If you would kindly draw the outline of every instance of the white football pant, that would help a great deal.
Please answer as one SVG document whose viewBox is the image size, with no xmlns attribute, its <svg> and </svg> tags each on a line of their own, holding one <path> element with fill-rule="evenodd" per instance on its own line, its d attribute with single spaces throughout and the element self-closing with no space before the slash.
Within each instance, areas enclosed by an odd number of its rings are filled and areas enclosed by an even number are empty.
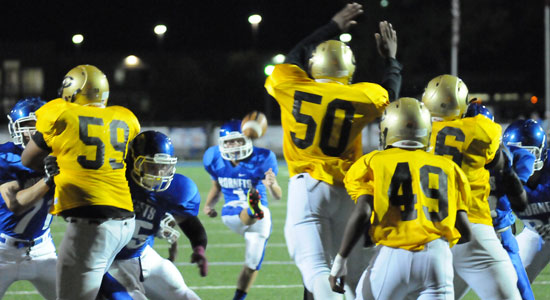
<svg viewBox="0 0 550 300">
<path fill-rule="evenodd" d="M 109 269 L 116 255 L 130 240 L 134 232 L 135 222 L 134 218 L 123 220 L 109 220 L 99 223 L 94 219 L 67 217 L 68 224 L 59 251 L 59 256 L 57 266 L 57 299 L 62 300 L 94 300 L 98 294 L 103 276 Z"/>
<path fill-rule="evenodd" d="M 540 272 L 547 266 L 550 261 L 550 242 L 544 241 L 538 233 L 529 227 L 525 227 L 521 233 L 516 236 L 519 248 L 519 252 L 522 262 L 524 265 L 530 282 L 533 282 Z"/>
<path fill-rule="evenodd" d="M 329 300 L 334 299 L 342 299 L 342 295 L 332 291 L 328 279 L 330 272 L 331 264 L 339 249 L 347 222 L 356 205 L 343 186 L 330 185 L 312 178 L 308 173 L 302 173 L 294 176 L 289 180 L 287 214 L 285 225 L 285 237 L 290 256 L 300 270 L 305 287 L 313 294 L 315 299 Z M 348 273 L 346 277 L 346 298 L 354 299 L 354 292 L 361 275 L 366 268 L 369 260 L 368 250 L 363 249 L 364 238 L 361 238 L 348 257 L 347 266 Z"/>
<path fill-rule="evenodd" d="M 363 300 L 372 299 L 381 300 L 406 299 L 404 298 L 426 300 L 430 299 L 447 300 L 454 300 L 452 256 L 448 242 L 442 239 L 437 239 L 428 243 L 422 251 L 410 251 L 398 248 L 393 248 L 380 245 L 376 246 L 377 252 L 364 272 L 356 290 L 357 300 Z"/>
<path fill-rule="evenodd" d="M 55 285 L 56 275 L 56 265 L 57 257 L 54 244 L 51 238 L 49 229 L 45 234 L 34 240 L 41 239 L 40 243 L 30 248 L 30 252 L 27 254 L 28 247 L 18 248 L 13 245 L 14 239 L 7 236 L 1 235 L 7 242 L 0 242 L 0 299 L 3 298 L 6 291 L 13 282 L 21 280 L 27 280 L 31 282 L 45 299 L 56 299 Z"/>
<path fill-rule="evenodd" d="M 222 215 L 222 220 L 225 225 L 234 232 L 240 235 L 244 236 L 246 245 L 245 248 L 245 265 L 250 269 L 255 270 L 259 270 L 263 259 L 267 242 L 271 233 L 271 226 L 272 222 L 269 208 L 263 205 L 264 218 L 251 225 L 244 225 L 241 221 L 239 216 L 241 209 L 225 210 L 232 212 L 229 214 Z M 248 209 L 248 203 L 245 201 L 236 200 L 238 201 L 231 201 L 224 205 L 224 207 L 228 206 L 239 207 L 243 210 Z"/>
<path fill-rule="evenodd" d="M 492 226 L 472 223 L 471 225 L 472 235 L 472 241 L 463 244 L 455 245 L 451 250 L 453 254 L 453 266 L 456 272 L 454 282 L 455 293 L 456 299 L 460 299 L 467 293 L 468 289 L 466 285 L 460 281 L 465 281 L 469 287 L 471 287 L 480 298 L 486 300 L 506 300 L 511 299 L 516 300 L 521 300 L 521 296 L 517 287 L 517 282 L 518 278 L 509 256 L 497 236 Z"/>
</svg>

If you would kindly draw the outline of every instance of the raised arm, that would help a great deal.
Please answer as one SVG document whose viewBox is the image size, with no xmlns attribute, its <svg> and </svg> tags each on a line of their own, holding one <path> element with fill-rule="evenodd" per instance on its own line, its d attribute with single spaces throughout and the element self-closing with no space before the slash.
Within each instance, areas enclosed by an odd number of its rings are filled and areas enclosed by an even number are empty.
<svg viewBox="0 0 550 300">
<path fill-rule="evenodd" d="M 285 62 L 286 63 L 298 65 L 302 70 L 307 70 L 307 61 L 311 53 L 315 46 L 324 41 L 334 38 L 339 34 L 348 30 L 351 26 L 356 24 L 355 18 L 359 15 L 363 13 L 362 5 L 355 3 L 349 3 L 341 10 L 334 15 L 328 24 L 323 25 L 301 41 L 290 51 L 286 57 Z"/>
<path fill-rule="evenodd" d="M 385 66 L 381 86 L 385 88 L 388 92 L 390 102 L 398 99 L 402 82 L 402 78 L 401 74 L 402 66 L 396 59 L 397 47 L 397 35 L 395 30 L 393 29 L 392 24 L 386 21 L 379 22 L 380 33 L 375 33 L 375 38 L 379 54 L 384 60 Z"/>
</svg>

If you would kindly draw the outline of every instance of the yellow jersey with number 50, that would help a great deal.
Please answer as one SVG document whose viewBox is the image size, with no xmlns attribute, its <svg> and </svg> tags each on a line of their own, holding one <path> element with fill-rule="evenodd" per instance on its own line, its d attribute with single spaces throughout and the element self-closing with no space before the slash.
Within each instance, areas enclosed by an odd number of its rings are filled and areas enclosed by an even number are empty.
<svg viewBox="0 0 550 300">
<path fill-rule="evenodd" d="M 490 173 L 484 166 L 493 160 L 501 142 L 501 126 L 482 115 L 478 115 L 474 117 L 469 117 L 452 121 L 445 121 L 433 122 L 430 143 L 432 147 L 431 152 L 437 155 L 441 155 L 449 158 L 459 165 L 466 175 L 470 184 L 472 192 L 472 197 L 469 216 L 469 220 L 473 223 L 483 224 L 492 226 L 492 221 L 488 199 L 490 192 Z"/>
<path fill-rule="evenodd" d="M 65 210 L 82 206 L 97 205 L 113 206 L 133 212 L 133 206 L 126 176 L 126 165 L 124 159 L 126 155 L 129 141 L 133 139 L 140 131 L 140 125 L 134 114 L 126 108 L 118 106 L 110 106 L 103 108 L 91 106 L 83 106 L 67 102 L 62 99 L 56 99 L 47 103 L 36 111 L 37 121 L 36 125 L 37 131 L 41 132 L 47 145 L 52 149 L 51 155 L 56 156 L 60 172 L 55 178 L 56 187 L 53 206 L 51 210 L 51 214 L 57 214 Z"/>
<path fill-rule="evenodd" d="M 370 83 L 361 83 L 346 85 L 334 82 L 318 82 L 308 77 L 306 73 L 296 65 L 288 64 L 281 64 L 276 66 L 273 72 L 266 80 L 265 87 L 268 93 L 276 99 L 281 109 L 281 120 L 283 131 L 283 151 L 289 170 L 290 176 L 306 172 L 316 179 L 332 184 L 342 184 L 345 173 L 353 163 L 363 154 L 362 149 L 361 133 L 366 124 L 381 116 L 382 112 L 389 103 L 387 91 L 378 84 Z"/>
<path fill-rule="evenodd" d="M 374 151 L 362 157 L 350 168 L 345 177 L 345 185 L 348 192 L 355 202 L 361 195 L 369 195 L 373 197 L 373 203 L 371 221 L 369 232 L 373 242 L 387 246 L 412 251 L 422 250 L 428 242 L 443 237 L 453 246 L 460 239 L 460 234 L 455 227 L 457 210 L 468 211 L 468 203 L 470 195 L 470 188 L 465 175 L 458 165 L 445 158 L 428 153 L 423 150 L 406 150 L 398 148 L 391 148 L 383 151 Z"/>
</svg>

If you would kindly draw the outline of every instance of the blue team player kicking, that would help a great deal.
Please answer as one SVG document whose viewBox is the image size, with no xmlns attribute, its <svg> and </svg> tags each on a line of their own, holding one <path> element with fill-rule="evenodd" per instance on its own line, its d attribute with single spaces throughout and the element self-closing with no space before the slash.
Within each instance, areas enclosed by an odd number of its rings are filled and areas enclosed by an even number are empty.
<svg viewBox="0 0 550 300">
<path fill-rule="evenodd" d="M 47 174 L 31 170 L 22 165 L 20 156 L 31 135 L 35 132 L 36 117 L 33 113 L 46 103 L 38 98 L 31 98 L 18 101 L 8 115 L 9 123 L 8 127 L 13 141 L 0 145 L 0 275 L 0 298 L 2 298 L 10 285 L 15 281 L 24 280 L 30 281 L 45 299 L 56 299 L 55 285 L 57 256 L 55 247 L 50 234 L 50 224 L 53 218 L 48 212 L 53 199 L 53 177 L 59 172 L 54 158 L 49 156 L 45 160 Z"/>
<path fill-rule="evenodd" d="M 249 289 L 253 283 L 263 260 L 266 244 L 271 232 L 271 217 L 268 205 L 266 190 L 267 188 L 275 199 L 281 199 L 281 189 L 277 182 L 276 177 L 278 170 L 277 161 L 274 153 L 269 150 L 252 146 L 252 140 L 241 132 L 241 120 L 231 120 L 223 125 L 220 130 L 219 145 L 210 147 L 204 154 L 203 161 L 206 171 L 211 175 L 212 185 L 207 197 L 204 209 L 204 213 L 211 217 L 216 217 L 215 206 L 219 199 L 220 193 L 224 195 L 225 203 L 222 209 L 222 222 L 233 231 L 244 236 L 246 244 L 245 249 L 245 264 L 238 278 L 234 299 L 245 299 Z"/>
<path fill-rule="evenodd" d="M 207 236 L 203 226 L 197 216 L 200 204 L 200 195 L 196 184 L 184 175 L 174 173 L 177 159 L 170 139 L 164 134 L 154 131 L 146 131 L 139 134 L 131 143 L 127 160 L 128 170 L 127 176 L 136 215 L 136 227 L 132 239 L 118 255 L 104 278 L 100 294 L 107 299 L 127 299 L 129 295 L 134 299 L 172 299 L 200 299 L 186 284 L 181 274 L 173 263 L 161 257 L 152 247 L 156 235 L 170 229 L 163 225 L 168 223 L 177 224 L 189 239 L 193 250 L 190 261 L 198 264 L 201 276 L 206 276 L 208 267 L 205 251 L 207 243 Z M 173 229 L 168 235 L 160 234 L 173 243 L 179 234 Z"/>
</svg>

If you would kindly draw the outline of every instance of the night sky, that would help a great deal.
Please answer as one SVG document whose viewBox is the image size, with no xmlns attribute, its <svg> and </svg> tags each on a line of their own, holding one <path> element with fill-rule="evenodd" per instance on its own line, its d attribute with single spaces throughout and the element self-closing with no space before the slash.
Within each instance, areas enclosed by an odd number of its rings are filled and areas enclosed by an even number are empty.
<svg viewBox="0 0 550 300">
<path fill-rule="evenodd" d="M 72 34 L 82 33 L 85 39 L 79 51 L 107 53 L 114 52 L 132 54 L 141 51 L 153 51 L 159 47 L 157 38 L 153 33 L 153 26 L 163 22 L 168 28 L 162 46 L 164 51 L 183 55 L 214 56 L 250 51 L 271 55 L 288 52 L 299 40 L 330 19 L 347 2 L 343 1 L 314 1 L 310 0 L 284 1 L 263 0 L 199 1 L 18 1 L 3 1 L 0 13 L 0 49 L 12 42 L 30 42 L 43 41 L 54 44 L 55 51 L 64 56 L 73 56 L 75 47 L 71 42 Z M 544 1 L 485 1 L 461 0 L 462 17 L 459 62 L 459 76 L 463 78 L 473 92 L 521 91 L 544 95 Z M 380 1 L 358 1 L 364 5 L 365 14 L 359 18 L 359 24 L 351 30 L 353 38 L 350 44 L 359 62 L 355 77 L 356 81 L 375 81 L 378 60 L 373 37 L 378 21 L 389 20 L 397 31 L 399 47 L 397 57 L 404 64 L 402 96 L 418 96 L 428 80 L 437 75 L 450 72 L 450 0 L 388 0 L 388 7 L 382 7 Z M 254 12 L 263 16 L 255 40 L 247 17 Z"/>
</svg>

